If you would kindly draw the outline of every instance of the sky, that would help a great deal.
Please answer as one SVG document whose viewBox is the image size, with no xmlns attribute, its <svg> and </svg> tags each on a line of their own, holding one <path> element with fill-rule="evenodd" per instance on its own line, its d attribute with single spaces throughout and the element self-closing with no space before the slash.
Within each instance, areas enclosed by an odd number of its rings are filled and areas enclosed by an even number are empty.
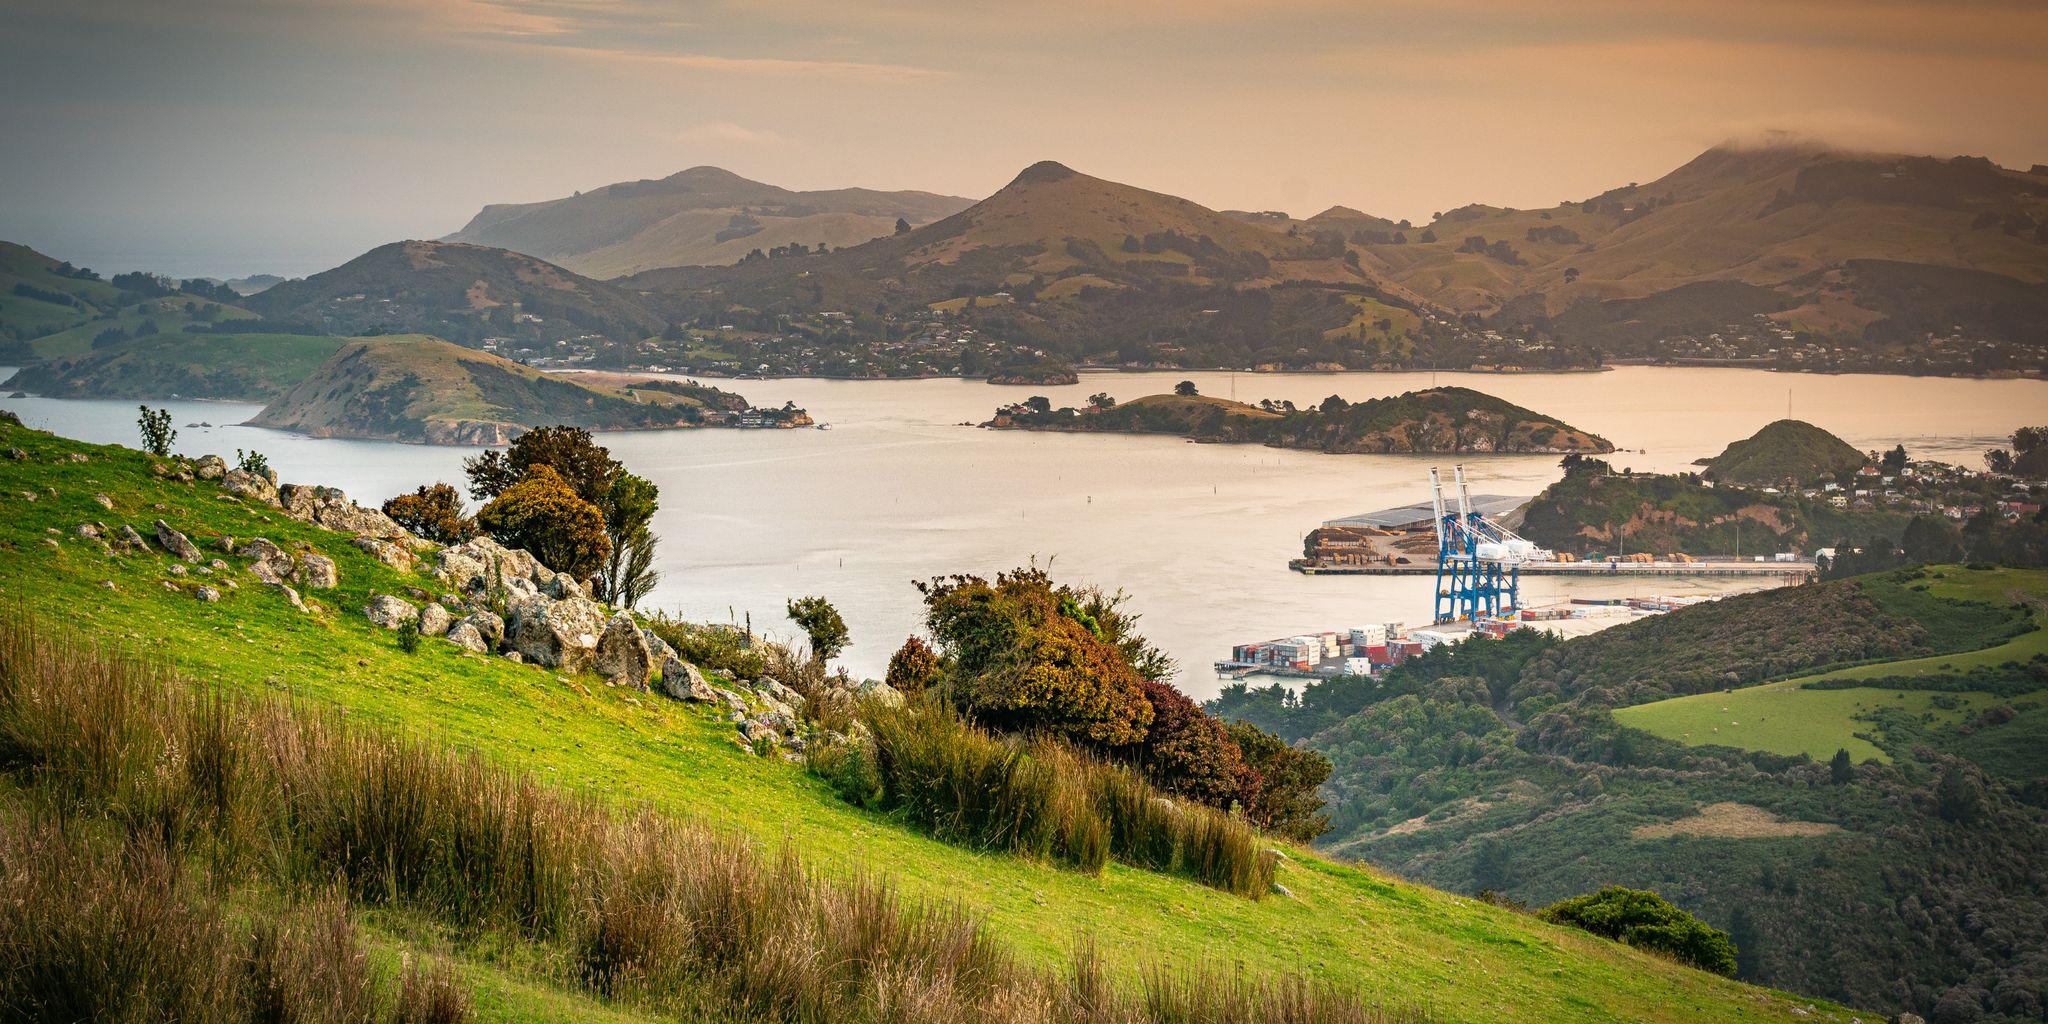
<svg viewBox="0 0 2048 1024">
<path fill-rule="evenodd" d="M 0 236 L 105 271 L 151 269 L 179 276 L 317 272 L 389 240 L 448 235 L 486 203 L 534 201 L 709 163 L 788 188 L 910 188 L 982 198 L 1041 158 L 1220 208 L 1279 209 L 1304 217 L 1336 203 L 1415 221 L 1468 202 L 1538 207 L 1658 176 L 1714 144 L 1786 131 L 1858 148 L 1987 156 L 2008 166 L 2048 162 L 2048 2 L 2036 0 L 1318 0 L 773 0 L 0 0 Z"/>
</svg>

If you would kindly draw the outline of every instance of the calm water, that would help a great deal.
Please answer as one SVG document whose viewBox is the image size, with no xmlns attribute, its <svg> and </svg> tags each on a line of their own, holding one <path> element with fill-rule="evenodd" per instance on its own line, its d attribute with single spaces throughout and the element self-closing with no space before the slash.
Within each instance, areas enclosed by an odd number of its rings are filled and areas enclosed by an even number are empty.
<svg viewBox="0 0 2048 1024">
<path fill-rule="evenodd" d="M 2048 382 L 1796 375 L 1744 370 L 1631 367 L 1604 373 L 1564 375 L 1097 373 L 1065 388 L 1000 388 L 969 381 L 744 381 L 727 385 L 762 404 L 794 400 L 833 430 L 624 433 L 604 438 L 618 457 L 661 486 L 662 583 L 648 603 L 701 620 L 752 619 L 756 626 L 787 633 L 781 606 L 788 597 L 822 593 L 844 612 L 856 641 L 843 660 L 854 673 L 876 675 L 921 617 L 912 579 L 957 572 L 989 574 L 1036 559 L 1061 577 L 1126 588 L 1148 634 L 1184 665 L 1178 684 L 1199 698 L 1218 687 L 1207 666 L 1233 643 L 1368 622 L 1423 620 L 1433 582 L 1427 578 L 1302 577 L 1285 569 L 1309 529 L 1328 518 L 1427 499 L 1427 467 L 1452 460 L 1413 456 L 1333 456 L 1238 446 L 1196 445 L 1172 438 L 1029 434 L 971 429 L 999 403 L 1040 393 L 1065 406 L 1101 390 L 1127 401 L 1193 378 L 1204 394 L 1313 403 L 1334 392 L 1354 401 L 1442 383 L 1468 385 L 1604 435 L 1626 451 L 1612 460 L 1646 471 L 1676 471 L 1790 411 L 1868 449 L 1904 443 L 1914 455 L 1975 464 L 2017 426 L 2048 420 Z M 285 480 L 336 484 L 367 503 L 436 479 L 458 481 L 465 450 L 311 438 L 234 425 L 256 413 L 255 405 L 169 402 L 185 453 L 262 449 Z M 134 402 L 0 399 L 31 425 L 98 442 L 136 443 Z M 1554 456 L 1468 457 L 1475 493 L 1532 495 L 1559 474 Z M 1528 600 L 1554 600 L 1567 594 L 1700 593 L 1708 586 L 1671 580 L 1607 583 L 1536 578 L 1524 584 Z"/>
</svg>

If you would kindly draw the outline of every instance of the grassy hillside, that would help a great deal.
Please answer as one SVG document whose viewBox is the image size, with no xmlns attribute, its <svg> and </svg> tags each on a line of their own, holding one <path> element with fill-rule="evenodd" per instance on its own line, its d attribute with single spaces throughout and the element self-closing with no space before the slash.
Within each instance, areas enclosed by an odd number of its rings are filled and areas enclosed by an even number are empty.
<svg viewBox="0 0 2048 1024">
<path fill-rule="evenodd" d="M 639 388 L 602 386 L 545 373 L 502 358 L 423 336 L 354 339 L 259 413 L 251 423 L 323 436 L 362 437 L 444 444 L 500 443 L 523 428 L 560 423 L 595 429 L 654 429 L 722 423 L 748 406 L 742 397 L 715 389 L 662 382 Z"/>
<path fill-rule="evenodd" d="M 1810 483 L 1857 470 L 1867 463 L 1866 455 L 1822 428 L 1801 421 L 1787 419 L 1772 422 L 1747 439 L 1731 443 L 1719 455 L 1704 461 L 1706 475 L 1717 481 L 1753 486 Z"/>
<path fill-rule="evenodd" d="M 121 296 L 119 289 L 93 275 L 85 277 L 68 264 L 16 243 L 0 241 L 0 342 L 12 342 L 37 337 L 73 326 L 119 303 Z"/>
<path fill-rule="evenodd" d="M 885 192 L 862 189 L 793 191 L 745 179 L 716 167 L 695 167 L 663 179 L 617 183 L 564 198 L 525 204 L 495 204 L 484 208 L 463 229 L 445 239 L 524 252 L 593 278 L 610 278 L 661 267 L 731 264 L 755 249 L 764 251 L 792 244 L 841 248 L 892 234 L 899 217 L 914 226 L 948 216 L 972 204 L 970 200 L 915 191 Z"/>
<path fill-rule="evenodd" d="M 913 900 L 958 901 L 990 924 L 992 942 L 1041 968 L 1064 963 L 1077 936 L 1092 938 L 1116 979 L 1170 951 L 1175 964 L 1241 965 L 1250 972 L 1304 972 L 1389 1003 L 1421 1005 L 1444 1021 L 1667 1021 L 1848 1020 L 1840 1008 L 1742 986 L 1521 915 L 1289 849 L 1278 876 L 1292 895 L 1251 901 L 1179 879 L 1114 865 L 1096 877 L 1006 856 L 965 853 L 885 817 L 852 810 L 798 766 L 743 753 L 730 741 L 731 727 L 706 711 L 496 659 L 471 657 L 431 640 L 409 656 L 351 611 L 374 593 L 435 586 L 431 580 L 388 568 L 333 534 L 221 498 L 213 484 L 179 484 L 150 475 L 146 456 L 0 426 L 0 444 L 22 449 L 25 459 L 1 461 L 0 597 L 85 637 L 129 648 L 236 694 L 288 694 L 309 707 L 338 709 L 358 726 L 432 738 L 610 806 L 643 806 L 726 830 L 770 849 L 792 847 L 831 878 L 883 871 Z M 333 611 L 302 616 L 253 581 L 209 604 L 191 598 L 195 578 L 167 576 L 169 560 L 157 553 L 109 556 L 75 534 L 76 523 L 95 520 L 144 528 L 161 516 L 209 547 L 221 535 L 310 544 L 336 559 L 342 586 L 313 598 Z M 386 951 L 437 948 L 509 1018 L 584 1017 L 598 1008 L 543 951 L 493 931 L 463 933 L 393 912 L 371 917 Z M 109 495 L 112 511 L 92 501 L 95 492 Z"/>
<path fill-rule="evenodd" d="M 247 298 L 247 306 L 267 317 L 323 324 L 335 334 L 421 332 L 468 343 L 494 336 L 564 340 L 595 334 L 626 344 L 661 332 L 669 320 L 643 297 L 512 251 L 450 242 L 404 241 L 378 247 L 332 270 L 279 284 Z"/>
<path fill-rule="evenodd" d="M 1305 739 L 1333 761 L 1329 847 L 1459 891 L 1492 890 L 1537 905 L 1606 880 L 1655 889 L 1734 934 L 1742 977 L 1844 996 L 1861 1005 L 1934 1017 L 1972 1007 L 1987 1021 L 2040 1020 L 2038 1006 L 2009 995 L 2034 989 L 2048 902 L 2037 867 L 2048 853 L 2042 708 L 2048 708 L 2048 662 L 2037 658 L 2048 572 L 1950 568 L 1898 572 L 1726 598 L 1564 642 L 1532 632 L 1441 648 L 1378 679 L 1314 682 L 1299 695 L 1232 686 L 1210 708 Z M 1770 680 L 1794 677 L 1827 688 L 1846 678 L 1870 688 L 1797 690 Z M 1941 677 L 1898 674 L 1945 663 Z"/>
<path fill-rule="evenodd" d="M 245 333 L 224 334 L 177 332 L 146 336 L 27 366 L 0 387 L 17 388 L 50 397 L 118 398 L 153 399 L 170 397 L 239 401 L 269 401 L 310 375 L 347 341 L 324 335 Z"/>
<path fill-rule="evenodd" d="M 1077 432 L 1171 433 L 1206 442 L 1255 443 L 1336 453 L 1436 452 L 1612 452 L 1610 442 L 1506 401 L 1465 388 L 1451 387 L 1414 392 L 1352 404 L 1338 401 L 1303 410 L 1269 403 L 1259 406 L 1203 396 L 1150 395 L 1105 409 L 1028 411 L 1000 410 L 991 427 Z"/>
</svg>

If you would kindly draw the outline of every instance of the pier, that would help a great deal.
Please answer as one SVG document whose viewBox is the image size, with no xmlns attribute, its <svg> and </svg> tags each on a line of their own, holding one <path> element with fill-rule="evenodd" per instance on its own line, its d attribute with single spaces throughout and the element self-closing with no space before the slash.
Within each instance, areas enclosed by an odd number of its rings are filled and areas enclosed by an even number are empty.
<svg viewBox="0 0 2048 1024">
<path fill-rule="evenodd" d="M 1817 564 L 1809 559 L 1783 561 L 1703 560 L 1689 562 L 1669 561 L 1635 562 L 1613 560 L 1562 562 L 1525 562 L 1518 568 L 1522 576 L 1621 577 L 1720 577 L 1761 576 L 1785 578 L 1805 578 L 1817 572 Z M 1305 575 L 1434 576 L 1437 570 L 1433 564 L 1371 564 L 1341 565 L 1313 564 L 1303 558 L 1290 561 L 1290 568 Z"/>
</svg>

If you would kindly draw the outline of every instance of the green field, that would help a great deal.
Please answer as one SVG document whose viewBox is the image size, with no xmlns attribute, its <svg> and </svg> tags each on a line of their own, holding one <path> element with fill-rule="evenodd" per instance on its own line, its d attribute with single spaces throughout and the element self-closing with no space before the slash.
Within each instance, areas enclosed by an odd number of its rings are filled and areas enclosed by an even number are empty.
<svg viewBox="0 0 2048 1024">
<path fill-rule="evenodd" d="M 2011 569 L 1983 570 L 1943 567 L 1927 571 L 1925 592 L 1931 596 L 1996 604 L 2026 603 L 2031 607 L 2036 628 L 1997 645 L 1977 650 L 1870 664 L 1804 675 L 1731 691 L 1691 695 L 1615 710 L 1617 722 L 1687 744 L 1714 744 L 1825 760 L 1844 748 L 1857 760 L 1890 760 L 1869 738 L 1872 712 L 1887 707 L 1902 709 L 1931 723 L 1954 724 L 2005 700 L 1989 693 L 1872 688 L 1808 689 L 1807 685 L 1825 680 L 1878 679 L 1901 676 L 1933 677 L 2028 660 L 2048 651 L 2048 571 Z"/>
<path fill-rule="evenodd" d="M 31 352 L 39 359 L 81 355 L 91 351 L 94 338 L 104 331 L 115 328 L 126 330 L 132 337 L 146 319 L 155 323 L 161 333 L 178 334 L 186 324 L 202 322 L 182 308 L 187 301 L 203 307 L 210 301 L 180 294 L 141 302 L 114 311 L 112 316 L 89 320 L 69 328 L 35 338 L 27 344 Z M 254 314 L 235 306 L 221 306 L 220 320 L 250 319 Z"/>
<path fill-rule="evenodd" d="M 1176 878 L 1115 865 L 1098 876 L 942 844 L 898 822 L 841 804 L 800 766 L 742 753 L 729 725 L 698 708 L 456 650 L 431 640 L 410 656 L 354 612 L 373 593 L 436 586 L 430 578 L 391 570 L 332 534 L 269 511 L 222 500 L 211 483 L 180 484 L 150 476 L 147 456 L 0 425 L 0 446 L 22 448 L 27 458 L 0 463 L 0 599 L 90 639 L 162 659 L 195 679 L 339 709 L 353 720 L 453 744 L 559 785 L 732 829 L 771 849 L 787 845 L 827 872 L 883 871 L 914 898 L 958 902 L 986 918 L 1000 942 L 1036 963 L 1062 964 L 1079 936 L 1092 938 L 1112 965 L 1155 962 L 1308 973 L 1388 1004 L 1419 1005 L 1446 1021 L 1664 1021 L 1847 1020 L 1847 1013 L 1813 1000 L 1769 993 L 1511 912 L 1289 848 L 1278 879 L 1292 893 L 1251 901 Z M 189 596 L 202 577 L 173 578 L 162 554 L 109 555 L 74 532 L 80 522 L 130 523 L 146 534 L 160 516 L 213 550 L 222 535 L 316 545 L 340 565 L 341 588 L 307 595 L 327 611 L 302 616 L 253 580 L 211 605 Z M 375 912 L 365 922 L 383 942 L 448 952 L 503 1016 L 537 1020 L 594 1015 L 596 1003 L 560 988 L 533 955 L 498 935 L 444 935 L 397 912 Z M 97 491 L 113 497 L 111 512 L 92 501 Z"/>
</svg>

